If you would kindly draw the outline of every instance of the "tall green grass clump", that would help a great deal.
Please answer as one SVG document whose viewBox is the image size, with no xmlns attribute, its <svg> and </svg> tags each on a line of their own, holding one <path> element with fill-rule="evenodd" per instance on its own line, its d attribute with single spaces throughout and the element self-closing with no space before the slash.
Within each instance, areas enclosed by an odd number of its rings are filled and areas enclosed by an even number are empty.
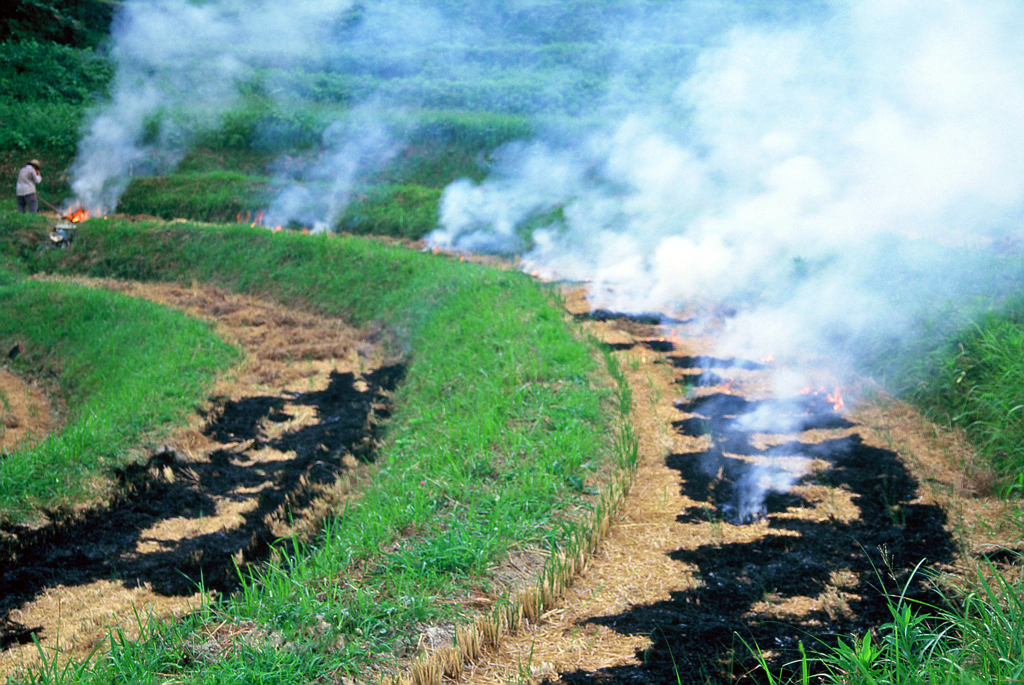
<svg viewBox="0 0 1024 685">
<path fill-rule="evenodd" d="M 933 417 L 963 429 L 980 452 L 1001 476 L 1013 482 L 1024 475 L 1024 301 L 1018 300 L 996 311 L 980 316 L 946 341 L 942 347 L 928 355 L 923 369 L 918 371 L 917 383 L 909 389 L 909 396 Z"/>
<path fill-rule="evenodd" d="M 213 334 L 209 326 L 161 306 L 117 294 L 64 283 L 45 283 L 14 279 L 0 287 L 0 349 L 6 350 L 17 344 L 23 351 L 11 361 L 15 368 L 50 385 L 66 409 L 63 428 L 37 443 L 23 445 L 0 458 L 0 510 L 5 521 L 22 521 L 44 510 L 61 510 L 103 494 L 103 486 L 95 485 L 132 459 L 141 439 L 152 431 L 176 424 L 200 403 L 215 374 L 237 359 L 237 353 Z"/>
<path fill-rule="evenodd" d="M 816 656 L 805 656 L 797 665 L 801 675 L 788 678 L 776 676 L 765 670 L 770 683 L 822 683 L 840 685 L 964 685 L 1024 682 L 1024 580 L 1007 575 L 990 566 L 980 566 L 958 587 L 947 588 L 940 597 L 944 606 L 923 605 L 901 595 L 891 598 L 889 606 L 891 620 L 876 631 L 850 641 L 843 639 L 833 648 L 826 647 Z"/>
<path fill-rule="evenodd" d="M 337 229 L 357 235 L 381 235 L 418 240 L 438 226 L 438 206 L 443 191 L 416 185 L 378 186 L 359 196 L 348 206 L 338 222 Z"/>
</svg>

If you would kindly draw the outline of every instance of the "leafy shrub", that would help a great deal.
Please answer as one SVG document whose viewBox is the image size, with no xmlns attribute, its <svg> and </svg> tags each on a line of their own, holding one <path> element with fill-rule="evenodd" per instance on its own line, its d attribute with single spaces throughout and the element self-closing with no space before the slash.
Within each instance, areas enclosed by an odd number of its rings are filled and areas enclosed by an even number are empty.
<svg viewBox="0 0 1024 685">
<path fill-rule="evenodd" d="M 113 64 L 90 49 L 80 49 L 54 43 L 30 41 L 0 43 L 0 96 L 6 101 L 33 103 L 40 101 L 77 104 L 90 102 L 104 93 L 113 75 Z"/>
<path fill-rule="evenodd" d="M 5 6 L 0 28 L 0 40 L 29 40 L 52 41 L 63 44 L 84 47 L 98 45 L 106 37 L 116 4 L 107 0 L 32 0 L 14 3 L 10 10 Z"/>
<path fill-rule="evenodd" d="M 59 155 L 69 155 L 73 153 L 77 144 L 78 134 L 84 114 L 84 108 L 80 105 L 58 102 L 36 102 L 29 105 L 4 100 L 0 104 L 0 119 L 5 125 L 0 128 L 0 150 L 33 151 L 47 150 Z"/>
<path fill-rule="evenodd" d="M 224 114 L 217 128 L 195 131 L 195 145 L 212 150 L 250 150 L 268 153 L 311 148 L 318 143 L 326 122 L 314 112 L 308 109 L 286 109 L 258 99 L 251 99 L 243 105 Z"/>
</svg>

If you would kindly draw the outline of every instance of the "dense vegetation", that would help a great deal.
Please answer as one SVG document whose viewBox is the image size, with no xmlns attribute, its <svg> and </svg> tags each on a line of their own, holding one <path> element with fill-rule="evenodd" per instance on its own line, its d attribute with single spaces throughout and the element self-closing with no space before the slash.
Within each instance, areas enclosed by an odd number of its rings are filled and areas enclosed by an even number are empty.
<svg viewBox="0 0 1024 685">
<path fill-rule="evenodd" d="M 1024 495 L 1024 303 L 1018 298 L 971 322 L 945 340 L 943 345 L 924 356 L 924 363 L 917 368 L 916 383 L 906 388 L 906 393 L 937 420 L 963 429 L 989 464 L 998 471 L 1008 492 Z"/>
<path fill-rule="evenodd" d="M 5 4 L 0 19 L 0 41 L 44 41 L 77 47 L 94 47 L 107 37 L 115 3 L 99 0 L 15 0 Z"/>
</svg>

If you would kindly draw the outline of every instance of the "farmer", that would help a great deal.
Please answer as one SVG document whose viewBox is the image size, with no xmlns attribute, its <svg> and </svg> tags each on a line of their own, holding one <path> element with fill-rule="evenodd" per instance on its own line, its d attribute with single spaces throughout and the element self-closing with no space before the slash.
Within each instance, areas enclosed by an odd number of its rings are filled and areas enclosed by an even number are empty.
<svg viewBox="0 0 1024 685">
<path fill-rule="evenodd" d="M 19 212 L 38 213 L 38 200 L 36 192 L 36 184 L 41 182 L 42 178 L 39 172 L 40 164 L 38 160 L 32 159 L 19 171 L 16 184 L 17 206 Z"/>
</svg>

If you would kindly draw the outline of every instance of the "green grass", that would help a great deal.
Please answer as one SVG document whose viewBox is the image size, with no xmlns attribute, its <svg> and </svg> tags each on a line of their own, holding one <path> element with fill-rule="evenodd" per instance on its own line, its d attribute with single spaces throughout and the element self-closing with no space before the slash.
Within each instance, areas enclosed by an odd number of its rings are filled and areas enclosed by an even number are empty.
<svg viewBox="0 0 1024 685">
<path fill-rule="evenodd" d="M 589 346 L 574 335 L 546 293 L 525 276 L 359 239 L 296 235 L 235 226 L 132 225 L 113 220 L 87 222 L 71 250 L 39 250 L 29 234 L 40 229 L 27 219 L 0 234 L 0 254 L 11 254 L 24 269 L 163 280 L 199 280 L 360 323 L 386 321 L 393 349 L 405 350 L 409 362 L 404 383 L 397 392 L 372 484 L 325 525 L 324 533 L 244 577 L 244 589 L 229 600 L 210 606 L 183 623 L 154 624 L 152 639 L 117 644 L 95 673 L 75 676 L 77 682 L 160 682 L 157 672 L 184 682 L 308 682 L 333 674 L 354 673 L 388 661 L 400 642 L 422 624 L 466 620 L 458 599 L 472 590 L 495 589 L 487 571 L 511 548 L 558 548 L 572 541 L 577 520 L 596 506 L 594 487 L 614 451 L 609 419 L 614 405 L 610 392 L 595 384 L 599 368 Z M 194 657 L 207 621 L 251 622 L 260 629 L 253 644 L 216 659 Z"/>
<path fill-rule="evenodd" d="M 820 645 L 821 651 L 815 656 L 807 656 L 797 665 L 801 675 L 788 678 L 766 673 L 770 683 L 801 683 L 819 682 L 838 685 L 919 685 L 1015 683 L 1024 681 L 1024 580 L 1007 575 L 990 566 L 980 566 L 958 587 L 945 587 L 942 606 L 921 605 L 902 596 L 892 596 L 889 606 L 891 621 L 860 638 L 840 641 L 834 648 Z"/>
<path fill-rule="evenodd" d="M 418 240 L 436 227 L 438 222 L 438 205 L 443 191 L 416 185 L 399 185 L 395 186 L 378 186 L 369 190 L 368 194 L 358 196 L 348 207 L 336 225 L 339 230 L 358 235 L 383 235 Z"/>
<path fill-rule="evenodd" d="M 936 338 L 932 335 L 921 339 L 919 344 L 910 344 L 897 360 L 902 365 L 889 381 L 892 388 L 921 407 L 932 420 L 963 429 L 986 462 L 1008 483 L 1016 482 L 1024 476 L 1024 322 L 1024 302 L 1017 298 L 958 326 L 955 331 Z M 955 322 L 957 318 L 952 314 L 944 318 Z"/>
<path fill-rule="evenodd" d="M 61 511 L 106 492 L 112 472 L 140 455 L 136 450 L 142 437 L 180 422 L 198 405 L 215 374 L 236 359 L 238 354 L 215 336 L 207 325 L 160 306 L 112 293 L 66 284 L 19 281 L 0 286 L 0 349 L 7 350 L 17 341 L 25 351 L 13 360 L 14 367 L 54 387 L 67 410 L 63 429 L 38 443 L 22 447 L 0 457 L 0 511 L 4 520 L 19 522 L 39 515 L 40 510 Z"/>
<path fill-rule="evenodd" d="M 1014 478 L 1024 473 L 1024 321 L 1021 317 L 1022 307 L 1018 306 L 1015 310 L 985 317 L 963 333 L 958 342 L 927 386 L 920 391 L 917 399 L 953 424 L 964 428 L 974 443 L 1002 475 Z"/>
<path fill-rule="evenodd" d="M 128 214 L 144 214 L 168 219 L 181 218 L 204 221 L 234 221 L 238 213 L 255 212 L 265 206 L 266 189 L 269 179 L 226 171 L 208 171 L 133 179 L 121 201 L 117 212 Z"/>
</svg>

